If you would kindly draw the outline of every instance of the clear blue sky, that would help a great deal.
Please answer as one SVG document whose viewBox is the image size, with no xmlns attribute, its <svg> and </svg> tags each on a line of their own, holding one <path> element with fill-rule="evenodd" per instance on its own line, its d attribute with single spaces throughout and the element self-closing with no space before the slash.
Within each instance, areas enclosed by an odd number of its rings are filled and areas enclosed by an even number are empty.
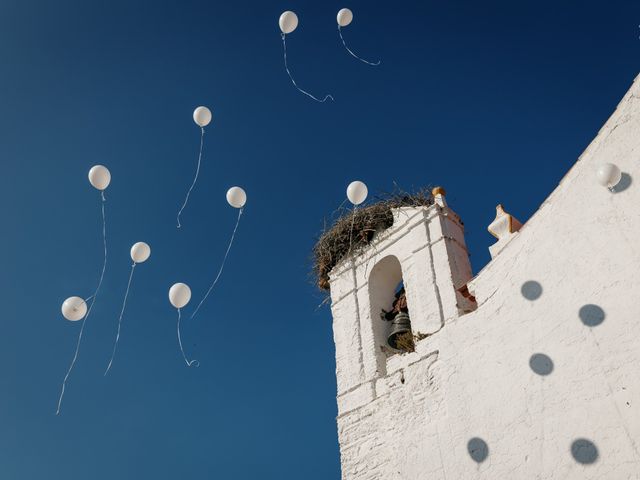
<svg viewBox="0 0 640 480">
<path fill-rule="evenodd" d="M 640 70 L 640 4 L 636 1 L 404 1 L 392 2 L 157 1 L 59 2 L 4 0 L 0 6 L 0 200 L 2 219 L 0 286 L 2 305 L 0 348 L 0 477 L 8 479 L 339 479 L 333 344 L 329 308 L 315 309 L 323 297 L 309 280 L 309 254 L 324 219 L 343 201 L 346 184 L 357 178 L 367 182 L 372 193 L 391 190 L 394 181 L 407 189 L 432 184 L 445 185 L 451 206 L 463 217 L 475 272 L 488 261 L 488 225 L 499 202 L 524 222 L 530 217 L 595 135 Z M 53 416 L 60 384 L 71 357 L 79 326 L 61 319 L 59 306 L 66 296 L 92 294 L 102 264 L 98 193 L 87 184 L 87 170 L 97 162 L 109 166 L 113 177 L 107 193 L 109 260 L 103 291 L 88 322 L 79 360 L 68 387 L 61 417 Z M 229 185 L 244 185 L 250 198 L 223 278 L 196 321 L 183 323 L 185 345 L 202 367 L 186 369 L 175 343 L 175 310 L 168 304 L 167 289 L 176 280 L 190 284 L 197 301 L 215 275 L 236 215 L 223 199 Z M 118 354 L 109 377 L 104 377 L 129 269 L 128 248 L 139 239 L 152 245 L 152 258 L 136 270 Z M 183 216 L 184 229 L 176 231 L 174 218 L 194 170 L 200 133 L 190 118 L 194 107 L 203 104 L 213 109 L 214 121 L 208 129 L 200 181 Z M 336 103 L 317 104 L 295 91 L 284 71 L 277 18 L 286 8 L 298 12 L 301 26 L 288 39 L 290 67 L 301 86 L 318 95 L 333 94 Z M 354 11 L 354 23 L 343 32 L 351 47 L 366 58 L 383 60 L 380 67 L 365 66 L 344 52 L 336 34 L 335 12 L 346 5 Z"/>
</svg>

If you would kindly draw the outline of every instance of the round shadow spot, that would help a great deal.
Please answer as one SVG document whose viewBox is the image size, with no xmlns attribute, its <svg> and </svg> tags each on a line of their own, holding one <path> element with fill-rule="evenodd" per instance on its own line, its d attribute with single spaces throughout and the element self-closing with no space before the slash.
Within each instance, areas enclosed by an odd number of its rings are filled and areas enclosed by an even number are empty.
<svg viewBox="0 0 640 480">
<path fill-rule="evenodd" d="M 582 322 L 587 326 L 592 327 L 600 325 L 604 320 L 606 315 L 603 309 L 597 305 L 591 304 L 587 304 L 580 308 L 579 312 L 579 316 Z"/>
<path fill-rule="evenodd" d="M 522 285 L 521 290 L 522 295 L 527 299 L 533 301 L 538 299 L 542 294 L 542 287 L 540 283 L 536 281 L 527 281 Z"/>
<path fill-rule="evenodd" d="M 553 362 L 550 357 L 544 354 L 540 353 L 536 353 L 530 357 L 529 363 L 530 367 L 533 371 L 539 375 L 543 376 L 548 375 L 552 372 L 554 367 Z"/>
<path fill-rule="evenodd" d="M 483 439 L 476 437 L 469 439 L 467 446 L 468 452 L 471 457 L 476 463 L 481 463 L 487 459 L 489 450 L 487 443 Z"/>
<path fill-rule="evenodd" d="M 579 438 L 574 441 L 571 446 L 571 453 L 573 457 L 578 463 L 583 464 L 592 464 L 596 462 L 599 456 L 597 448 L 594 443 L 589 440 L 583 438 Z"/>
</svg>

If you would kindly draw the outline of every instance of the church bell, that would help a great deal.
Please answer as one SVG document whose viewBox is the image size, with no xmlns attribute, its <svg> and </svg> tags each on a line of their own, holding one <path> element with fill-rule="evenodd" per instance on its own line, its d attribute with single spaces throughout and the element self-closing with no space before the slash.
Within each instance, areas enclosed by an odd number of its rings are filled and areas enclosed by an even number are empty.
<svg viewBox="0 0 640 480">
<path fill-rule="evenodd" d="M 402 312 L 397 313 L 391 322 L 391 328 L 390 333 L 387 340 L 388 345 L 394 349 L 398 350 L 397 344 L 397 340 L 399 336 L 408 332 L 411 332 L 411 326 L 409 314 L 401 311 Z"/>
</svg>

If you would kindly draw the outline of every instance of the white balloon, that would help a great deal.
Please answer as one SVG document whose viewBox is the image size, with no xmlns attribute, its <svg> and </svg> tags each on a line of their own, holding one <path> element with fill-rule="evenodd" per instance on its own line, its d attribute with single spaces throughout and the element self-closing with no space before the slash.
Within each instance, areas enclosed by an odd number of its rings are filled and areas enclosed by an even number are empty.
<svg viewBox="0 0 640 480">
<path fill-rule="evenodd" d="M 343 8 L 338 12 L 337 17 L 337 22 L 340 27 L 345 27 L 349 25 L 352 21 L 353 19 L 353 14 L 351 10 L 347 8 Z"/>
<path fill-rule="evenodd" d="M 94 165 L 90 170 L 88 174 L 89 181 L 93 187 L 101 191 L 106 189 L 110 183 L 111 179 L 111 175 L 109 171 L 105 166 L 101 165 Z"/>
<path fill-rule="evenodd" d="M 363 182 L 359 181 L 354 181 L 349 184 L 347 191 L 347 196 L 350 202 L 355 205 L 358 205 L 362 203 L 366 200 L 368 193 L 367 186 Z"/>
<path fill-rule="evenodd" d="M 292 32 L 297 28 L 298 24 L 298 17 L 294 12 L 290 11 L 286 11 L 281 14 L 279 21 L 279 26 L 281 30 L 284 34 L 288 34 Z"/>
<path fill-rule="evenodd" d="M 132 259 L 135 263 L 142 263 L 146 261 L 150 257 L 151 251 L 150 247 L 147 243 L 143 242 L 137 242 L 132 246 L 130 251 L 130 255 Z"/>
<path fill-rule="evenodd" d="M 203 106 L 199 106 L 194 110 L 193 115 L 193 119 L 196 124 L 201 127 L 205 127 L 210 123 L 212 119 L 212 114 L 208 107 Z"/>
<path fill-rule="evenodd" d="M 72 321 L 78 321 L 84 318 L 87 312 L 87 306 L 85 300 L 77 296 L 73 296 L 66 299 L 63 303 L 61 307 L 62 314 L 67 320 Z"/>
<path fill-rule="evenodd" d="M 605 163 L 598 168 L 597 173 L 597 179 L 600 184 L 609 188 L 612 188 L 619 183 L 621 179 L 622 173 L 619 168 L 615 165 L 610 163 Z"/>
<path fill-rule="evenodd" d="M 187 284 L 181 283 L 176 283 L 170 288 L 169 293 L 169 299 L 172 305 L 176 308 L 181 308 L 188 304 L 191 298 L 191 291 Z"/>
<path fill-rule="evenodd" d="M 237 208 L 242 208 L 246 204 L 247 198 L 246 192 L 240 187 L 235 186 L 230 188 L 227 192 L 226 197 L 227 201 L 232 207 Z"/>
</svg>

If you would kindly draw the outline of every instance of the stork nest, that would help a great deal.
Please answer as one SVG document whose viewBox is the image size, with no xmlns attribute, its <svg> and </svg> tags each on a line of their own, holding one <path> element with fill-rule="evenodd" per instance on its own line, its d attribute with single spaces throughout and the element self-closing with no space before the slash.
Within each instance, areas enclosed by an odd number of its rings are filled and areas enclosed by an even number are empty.
<svg viewBox="0 0 640 480">
<path fill-rule="evenodd" d="M 412 194 L 404 192 L 398 192 L 386 195 L 380 198 L 374 204 L 357 208 L 355 212 L 346 209 L 339 212 L 341 215 L 330 228 L 323 231 L 313 249 L 314 264 L 313 271 L 318 287 L 322 290 L 329 290 L 329 272 L 347 255 L 360 253 L 371 243 L 376 233 L 386 230 L 393 225 L 393 216 L 392 209 L 404 207 L 429 206 L 433 205 L 433 197 L 428 189 L 424 189 Z"/>
</svg>

